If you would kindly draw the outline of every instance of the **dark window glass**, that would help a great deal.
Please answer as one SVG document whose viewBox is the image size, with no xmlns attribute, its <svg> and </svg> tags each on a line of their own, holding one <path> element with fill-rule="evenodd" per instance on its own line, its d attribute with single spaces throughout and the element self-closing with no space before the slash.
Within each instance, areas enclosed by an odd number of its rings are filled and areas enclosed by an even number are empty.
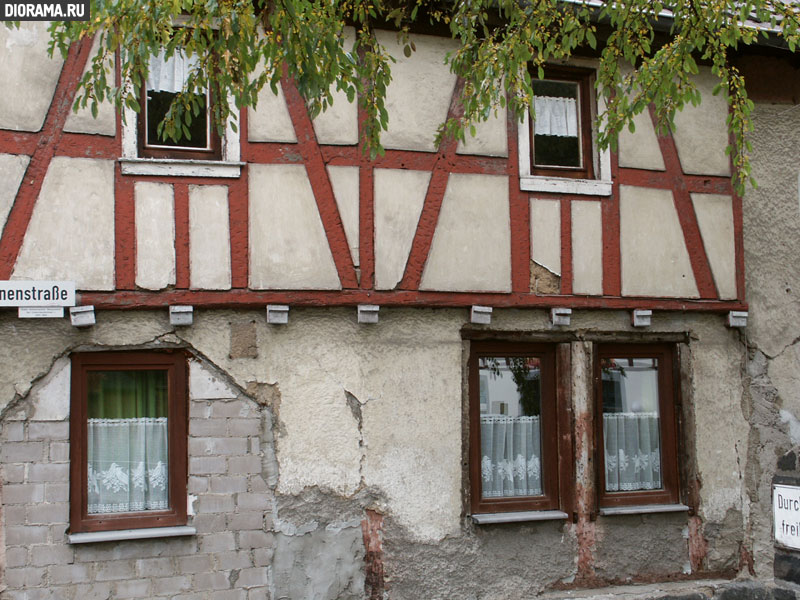
<svg viewBox="0 0 800 600">
<path fill-rule="evenodd" d="M 199 149 L 208 149 L 208 122 L 207 99 L 204 95 L 200 97 L 200 110 L 197 116 L 192 119 L 192 123 L 188 127 L 188 137 L 183 131 L 177 140 L 167 137 L 158 136 L 158 125 L 162 122 L 168 111 L 172 101 L 177 95 L 176 93 L 148 90 L 146 111 L 147 125 L 147 146 L 177 147 Z"/>
</svg>

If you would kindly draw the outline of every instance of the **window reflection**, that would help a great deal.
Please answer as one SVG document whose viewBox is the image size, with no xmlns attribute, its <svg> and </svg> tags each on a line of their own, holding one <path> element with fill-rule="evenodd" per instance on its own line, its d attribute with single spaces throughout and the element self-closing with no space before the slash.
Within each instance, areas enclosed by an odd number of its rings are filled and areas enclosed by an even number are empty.
<svg viewBox="0 0 800 600">
<path fill-rule="evenodd" d="M 660 419 L 658 381 L 658 360 L 654 358 L 603 358 L 601 362 L 602 393 L 606 488 L 608 492 L 662 489 L 661 468 Z"/>
<path fill-rule="evenodd" d="M 479 378 L 482 498 L 533 496 L 542 495 L 541 432 L 541 366 L 539 357 L 484 357 L 479 359 Z"/>
</svg>

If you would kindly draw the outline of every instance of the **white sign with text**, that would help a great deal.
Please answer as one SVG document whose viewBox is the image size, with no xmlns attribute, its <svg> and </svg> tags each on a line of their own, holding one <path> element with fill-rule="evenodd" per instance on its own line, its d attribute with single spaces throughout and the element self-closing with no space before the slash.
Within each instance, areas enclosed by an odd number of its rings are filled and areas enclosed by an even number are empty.
<svg viewBox="0 0 800 600">
<path fill-rule="evenodd" d="M 800 487 L 784 485 L 773 485 L 773 508 L 775 541 L 788 548 L 800 549 Z"/>
<path fill-rule="evenodd" d="M 67 307 L 76 306 L 75 281 L 47 281 L 1 280 L 0 285 L 0 307 Z"/>
</svg>

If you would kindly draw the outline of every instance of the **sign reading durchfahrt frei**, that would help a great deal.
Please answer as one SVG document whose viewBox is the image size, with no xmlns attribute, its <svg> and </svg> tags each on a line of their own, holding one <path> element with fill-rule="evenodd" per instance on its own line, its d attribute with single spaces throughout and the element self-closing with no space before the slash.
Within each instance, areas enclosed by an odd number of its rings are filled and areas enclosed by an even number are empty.
<svg viewBox="0 0 800 600">
<path fill-rule="evenodd" d="M 774 484 L 773 489 L 773 509 L 775 541 L 788 548 L 800 549 L 800 487 Z"/>
<path fill-rule="evenodd" d="M 65 307 L 76 306 L 75 282 L 67 281 L 32 281 L 16 280 L 12 281 L 2 280 L 0 284 L 0 307 Z"/>
</svg>

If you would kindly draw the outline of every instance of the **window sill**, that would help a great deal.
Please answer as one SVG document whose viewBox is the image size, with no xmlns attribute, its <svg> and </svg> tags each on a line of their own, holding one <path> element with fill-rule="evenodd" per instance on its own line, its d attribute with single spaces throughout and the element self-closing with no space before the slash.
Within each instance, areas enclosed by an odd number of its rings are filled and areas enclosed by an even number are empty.
<svg viewBox="0 0 800 600">
<path fill-rule="evenodd" d="M 543 511 L 528 511 L 501 513 L 493 513 L 475 514 L 471 515 L 473 522 L 480 525 L 520 522 L 555 520 L 564 520 L 568 518 L 567 513 L 556 510 L 547 510 Z"/>
<path fill-rule="evenodd" d="M 588 195 L 611 196 L 613 185 L 611 181 L 603 180 L 576 179 L 541 176 L 524 175 L 520 177 L 520 188 L 524 191 Z"/>
<path fill-rule="evenodd" d="M 675 512 L 684 512 L 689 511 L 689 507 L 682 504 L 655 504 L 653 505 L 645 505 L 601 508 L 598 513 L 602 516 L 631 515 L 635 514 L 670 513 Z"/>
<path fill-rule="evenodd" d="M 186 536 L 196 535 L 196 528 L 188 526 L 176 526 L 172 527 L 163 527 L 95 532 L 77 533 L 68 535 L 68 543 L 73 544 L 78 544 L 100 542 L 144 539 Z"/>
<path fill-rule="evenodd" d="M 194 177 L 239 178 L 242 167 L 245 163 L 241 162 L 227 161 L 165 159 L 143 158 L 120 158 L 121 171 L 123 175 L 183 176 Z"/>
</svg>

